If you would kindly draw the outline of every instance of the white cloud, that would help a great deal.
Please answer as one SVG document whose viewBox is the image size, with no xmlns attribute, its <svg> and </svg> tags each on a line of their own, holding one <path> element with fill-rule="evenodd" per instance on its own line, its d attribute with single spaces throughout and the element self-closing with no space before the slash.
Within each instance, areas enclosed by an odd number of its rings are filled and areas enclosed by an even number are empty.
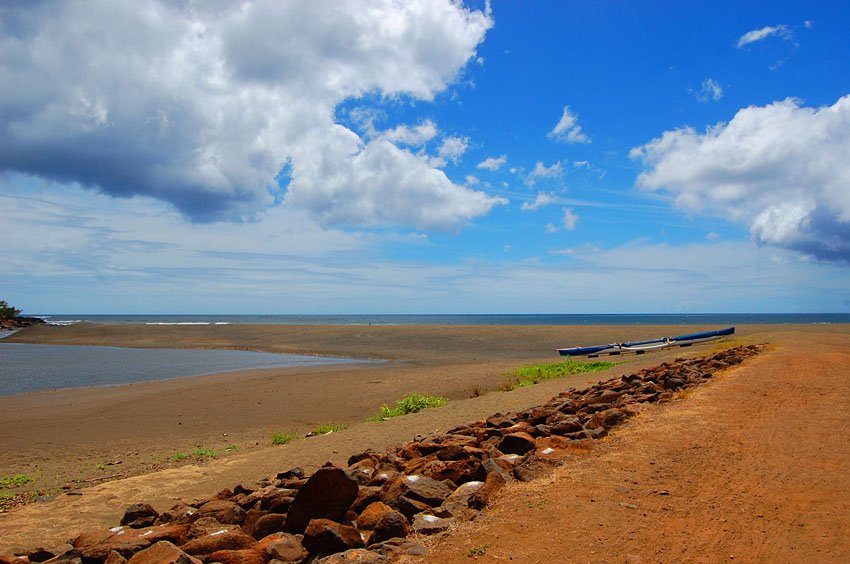
<svg viewBox="0 0 850 564">
<path fill-rule="evenodd" d="M 776 26 L 768 26 L 747 32 L 738 39 L 737 47 L 741 48 L 749 44 L 760 41 L 771 36 L 777 36 L 786 39 L 790 39 L 791 35 L 791 29 L 786 25 L 778 25 Z"/>
<path fill-rule="evenodd" d="M 482 169 L 493 171 L 498 171 L 507 161 L 506 155 L 502 155 L 498 157 L 489 157 L 485 159 L 477 165 L 477 168 Z"/>
<path fill-rule="evenodd" d="M 562 176 L 563 172 L 561 163 L 558 161 L 547 167 L 539 160 L 532 171 L 526 178 L 526 184 L 530 186 L 534 185 L 538 179 L 555 178 Z"/>
<path fill-rule="evenodd" d="M 465 178 L 465 182 L 467 186 L 472 186 L 476 185 L 480 183 L 480 181 L 476 176 L 472 175 L 467 175 Z"/>
<path fill-rule="evenodd" d="M 715 80 L 711 78 L 707 78 L 702 84 L 699 91 L 692 91 L 692 93 L 698 101 L 705 103 L 711 101 L 719 101 L 723 96 L 723 90 L 721 85 Z"/>
<path fill-rule="evenodd" d="M 578 116 L 571 113 L 570 107 L 565 105 L 562 116 L 554 128 L 548 135 L 549 138 L 566 143 L 590 143 L 591 141 L 589 137 L 581 131 L 581 126 L 577 125 Z"/>
<path fill-rule="evenodd" d="M 803 107 L 798 100 L 788 99 L 760 107 L 753 106 L 740 110 L 731 121 L 710 127 L 703 133 L 687 128 L 664 132 L 660 137 L 632 150 L 632 157 L 642 159 L 647 169 L 639 175 L 638 186 L 648 190 L 665 190 L 674 196 L 676 205 L 690 213 L 718 213 L 749 226 L 753 239 L 759 243 L 785 247 L 825 260 L 850 261 L 850 158 L 850 96 L 845 96 L 830 106 L 819 108 Z"/>
<path fill-rule="evenodd" d="M 208 4 L 152 0 L 99 3 L 48 0 L 7 6 L 0 24 L 0 170 L 22 172 L 91 188 L 115 196 L 146 195 L 168 202 L 194 221 L 251 219 L 282 196 L 276 178 L 283 167 L 292 180 L 285 197 L 286 203 L 317 214 L 324 221 L 345 221 L 352 225 L 405 224 L 413 218 L 420 228 L 456 227 L 491 208 L 498 201 L 453 183 L 431 167 L 427 156 L 385 146 L 389 138 L 413 146 L 425 141 L 433 124 L 390 130 L 387 139 L 366 142 L 334 121 L 339 103 L 368 93 L 430 101 L 451 84 L 465 65 L 476 58 L 476 49 L 493 23 L 488 13 L 466 9 L 451 0 L 425 0 L 400 3 L 384 0 L 352 3 L 258 0 L 253 2 Z M 394 190 L 388 187 L 401 176 L 407 179 Z M 418 179 L 406 174 L 410 168 L 421 173 Z M 326 170 L 315 170 L 315 161 L 322 161 Z M 454 206 L 448 211 L 428 206 Z M 326 181 L 341 192 L 327 189 Z"/>
<path fill-rule="evenodd" d="M 394 143 L 415 146 L 420 146 L 426 143 L 435 137 L 438 132 L 436 124 L 432 120 L 427 120 L 415 126 L 400 125 L 390 130 L 385 131 L 380 134 L 380 138 Z"/>
<path fill-rule="evenodd" d="M 562 224 L 564 228 L 569 231 L 575 230 L 579 217 L 571 208 L 564 208 L 563 212 Z"/>
<path fill-rule="evenodd" d="M 525 201 L 520 208 L 524 211 L 535 211 L 544 206 L 559 202 L 557 198 L 554 194 L 543 192 L 539 192 L 536 196 L 534 201 L 530 203 Z"/>
<path fill-rule="evenodd" d="M 558 228 L 554 225 L 552 223 L 548 223 L 545 228 L 546 232 L 550 234 L 552 234 L 558 232 Z"/>
<path fill-rule="evenodd" d="M 715 232 L 710 232 L 705 235 L 706 240 L 713 241 L 718 240 L 721 236 L 721 235 Z"/>
<path fill-rule="evenodd" d="M 462 155 L 467 151 L 469 142 L 469 137 L 457 137 L 449 136 L 444 139 L 438 150 L 439 157 L 457 163 Z"/>
</svg>

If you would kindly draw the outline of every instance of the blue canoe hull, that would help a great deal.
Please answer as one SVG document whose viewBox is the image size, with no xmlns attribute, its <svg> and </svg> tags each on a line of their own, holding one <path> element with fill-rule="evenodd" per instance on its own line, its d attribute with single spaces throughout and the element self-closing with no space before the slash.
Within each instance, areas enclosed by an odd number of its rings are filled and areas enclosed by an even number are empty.
<svg viewBox="0 0 850 564">
<path fill-rule="evenodd" d="M 667 346 L 687 346 L 696 342 L 734 334 L 735 326 L 722 329 L 695 333 L 672 337 L 603 345 L 580 347 L 574 347 L 557 349 L 561 356 L 593 356 L 601 353 L 618 354 L 623 351 L 633 350 L 637 352 L 640 347 L 655 348 L 663 348 Z"/>
</svg>

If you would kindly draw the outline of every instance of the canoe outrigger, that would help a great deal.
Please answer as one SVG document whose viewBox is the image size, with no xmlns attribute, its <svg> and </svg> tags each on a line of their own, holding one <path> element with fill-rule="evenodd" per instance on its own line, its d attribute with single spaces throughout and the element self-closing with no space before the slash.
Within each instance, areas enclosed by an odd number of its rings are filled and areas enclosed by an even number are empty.
<svg viewBox="0 0 850 564">
<path fill-rule="evenodd" d="M 735 326 L 723 329 L 649 340 L 607 344 L 603 345 L 565 348 L 556 349 L 561 356 L 581 356 L 596 357 L 601 354 L 618 355 L 628 351 L 637 354 L 642 354 L 649 350 L 652 350 L 676 346 L 685 347 L 698 343 L 734 334 Z"/>
</svg>

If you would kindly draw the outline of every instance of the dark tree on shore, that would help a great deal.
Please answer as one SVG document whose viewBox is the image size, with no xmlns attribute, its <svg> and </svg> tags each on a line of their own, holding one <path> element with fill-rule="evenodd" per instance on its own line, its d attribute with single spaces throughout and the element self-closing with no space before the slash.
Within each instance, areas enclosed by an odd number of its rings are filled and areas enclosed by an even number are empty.
<svg viewBox="0 0 850 564">
<path fill-rule="evenodd" d="M 0 319 L 6 320 L 13 319 L 18 316 L 22 311 L 9 305 L 5 300 L 0 300 Z"/>
</svg>

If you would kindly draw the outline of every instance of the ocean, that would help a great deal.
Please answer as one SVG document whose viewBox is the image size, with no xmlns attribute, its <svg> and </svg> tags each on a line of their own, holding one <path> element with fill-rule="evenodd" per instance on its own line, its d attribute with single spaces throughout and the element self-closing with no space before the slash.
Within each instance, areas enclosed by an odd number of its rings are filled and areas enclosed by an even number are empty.
<svg viewBox="0 0 850 564">
<path fill-rule="evenodd" d="M 115 324 L 199 325 L 230 324 L 356 325 L 415 325 L 438 324 L 461 325 L 690 325 L 783 324 L 813 324 L 850 323 L 850 313 L 684 313 L 666 314 L 388 314 L 324 315 L 133 315 L 116 314 L 110 315 L 54 314 L 36 315 L 54 324 L 69 324 L 83 322 Z"/>
</svg>

